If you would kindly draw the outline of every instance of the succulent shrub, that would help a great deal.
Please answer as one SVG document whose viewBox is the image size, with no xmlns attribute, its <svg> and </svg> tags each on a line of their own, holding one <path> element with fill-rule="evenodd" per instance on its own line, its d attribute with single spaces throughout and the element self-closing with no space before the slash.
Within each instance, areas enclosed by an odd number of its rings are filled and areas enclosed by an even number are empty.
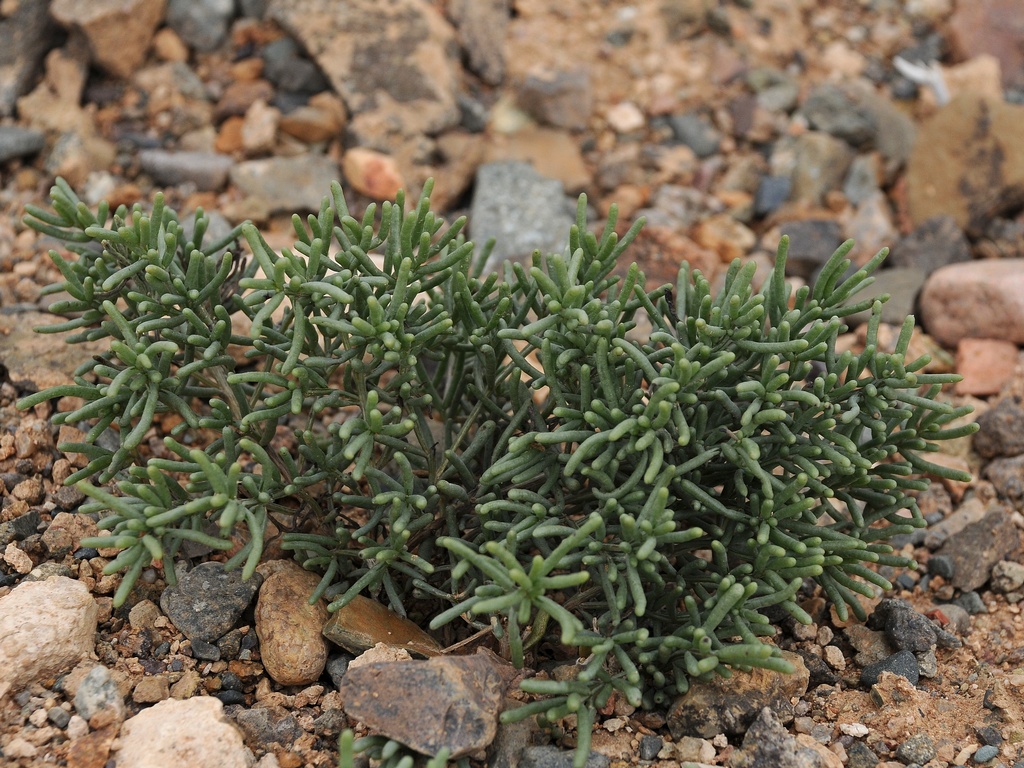
<svg viewBox="0 0 1024 768">
<path fill-rule="evenodd" d="M 599 236 L 587 230 L 583 197 L 564 254 L 534 254 L 531 264 L 505 263 L 500 274 L 482 274 L 486 256 L 429 209 L 428 192 L 408 209 L 403 197 L 354 219 L 337 184 L 316 215 L 294 217 L 295 247 L 276 253 L 249 222 L 211 243 L 203 211 L 184 224 L 158 194 L 152 207 L 89 210 L 62 180 L 52 189 L 52 210 L 28 208 L 27 224 L 61 242 L 77 259 L 50 252 L 65 280 L 47 290 L 67 293 L 52 309 L 70 318 L 41 332 L 75 331 L 68 341 L 109 339 L 109 349 L 75 370 L 74 382 L 24 398 L 23 409 L 61 396 L 79 399 L 53 420 L 81 427 L 85 437 L 60 449 L 85 455 L 89 464 L 70 478 L 92 499 L 81 512 L 102 514 L 103 535 L 82 544 L 121 550 L 106 572 L 125 572 L 114 603 L 123 604 L 143 568 L 157 564 L 173 584 L 172 559 L 187 545 L 231 552 L 227 563 L 253 573 L 272 521 L 303 566 L 317 571 L 334 610 L 363 592 L 453 638 L 489 628 L 517 666 L 538 646 L 583 659 L 574 680 L 527 679 L 522 688 L 546 697 L 505 717 L 577 715 L 581 760 L 595 712 L 616 692 L 636 706 L 663 706 L 697 680 L 754 666 L 787 669 L 770 637 L 769 609 L 810 621 L 796 600 L 806 579 L 819 584 L 841 615 L 863 612 L 857 597 L 890 586 L 871 565 L 912 566 L 887 541 L 925 524 L 912 495 L 926 486 L 920 475 L 961 476 L 924 458 L 938 443 L 974 430 L 949 423 L 968 412 L 935 399 L 952 375 L 924 373 L 927 359 L 905 360 L 914 324 L 909 317 L 891 354 L 877 346 L 881 299 L 855 300 L 885 252 L 849 276 L 848 242 L 829 259 L 812 285 L 794 290 L 785 281 L 786 239 L 760 290 L 754 288 L 754 264 L 734 262 L 718 291 L 684 263 L 675 285 L 647 286 L 636 263 L 620 278 L 613 272 L 640 225 L 617 237 L 614 212 Z M 836 352 L 846 316 L 871 311 L 863 352 Z"/>
</svg>

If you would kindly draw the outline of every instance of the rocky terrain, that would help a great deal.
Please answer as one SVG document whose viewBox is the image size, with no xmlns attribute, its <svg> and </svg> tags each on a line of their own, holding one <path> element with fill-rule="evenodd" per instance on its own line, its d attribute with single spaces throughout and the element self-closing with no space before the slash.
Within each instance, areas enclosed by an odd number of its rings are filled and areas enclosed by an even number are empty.
<svg viewBox="0 0 1024 768">
<path fill-rule="evenodd" d="M 173 590 L 150 568 L 123 609 L 111 607 L 119 577 L 102 575 L 112 553 L 80 547 L 96 523 L 74 513 L 84 497 L 61 482 L 82 464 L 54 448 L 76 432 L 50 427 L 48 404 L 23 414 L 13 407 L 18 397 L 65 381 L 91 350 L 32 335 L 31 327 L 52 322 L 42 288 L 60 277 L 45 253 L 54 244 L 21 224 L 25 204 L 43 204 L 55 176 L 63 176 L 89 202 L 134 203 L 162 190 L 179 211 L 212 210 L 217 228 L 253 218 L 275 246 L 289 245 L 290 213 L 314 210 L 333 179 L 342 179 L 353 211 L 434 179 L 434 208 L 454 217 L 467 212 L 474 241 L 498 238 L 495 260 L 561 249 L 579 193 L 586 192 L 596 222 L 617 203 L 622 229 L 641 215 L 649 222 L 630 253 L 652 281 L 671 280 L 684 259 L 714 279 L 736 257 L 768 265 L 781 234 L 791 235 L 790 279 L 801 284 L 849 236 L 860 264 L 885 245 L 893 252 L 872 291 L 890 294 L 880 344 L 893 344 L 906 315 L 919 318 L 911 353 L 932 355 L 931 370 L 956 370 L 965 378 L 942 397 L 974 406 L 978 435 L 947 444 L 936 460 L 974 473 L 973 483 L 936 483 L 918 500 L 932 527 L 900 542 L 923 566 L 917 571 L 887 574 L 897 589 L 875 600 L 869 622 L 841 621 L 820 596 L 808 591 L 803 603 L 815 624 L 781 623 L 777 640 L 800 670 L 790 677 L 759 673 L 696 688 L 664 712 L 642 712 L 614 699 L 600 715 L 590 765 L 849 766 L 1024 766 L 1024 549 L 1024 373 L 1018 353 L 1024 334 L 1024 18 L 1017 0 L 240 0 L 0 0 L 0 694 L 0 764 L 14 766 L 325 766 L 337 764 L 339 731 L 380 732 L 427 752 L 444 745 L 482 765 L 567 766 L 576 735 L 571 717 L 550 733 L 495 724 L 496 714 L 515 694 L 517 674 L 483 646 L 474 654 L 441 653 L 439 641 L 365 600 L 331 619 L 328 643 L 321 639 L 324 606 L 304 606 L 312 578 L 273 552 L 248 584 L 214 564 L 195 566 Z M 386 674 L 364 667 L 369 657 L 397 660 Z M 445 702 L 459 704 L 462 720 L 444 721 Z M 851 328 L 843 344 L 863 345 L 863 328 Z M 380 700 L 401 700 L 401 714 L 380 711 Z M 405 665 L 409 652 L 433 661 Z"/>
</svg>

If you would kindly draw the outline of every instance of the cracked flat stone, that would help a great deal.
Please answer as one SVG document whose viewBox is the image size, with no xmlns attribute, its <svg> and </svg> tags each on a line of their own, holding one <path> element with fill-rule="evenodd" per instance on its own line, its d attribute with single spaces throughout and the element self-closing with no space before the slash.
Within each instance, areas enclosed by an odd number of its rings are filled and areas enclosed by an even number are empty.
<svg viewBox="0 0 1024 768">
<path fill-rule="evenodd" d="M 369 728 L 425 754 L 434 755 L 447 747 L 453 760 L 488 746 L 495 737 L 505 684 L 494 661 L 482 655 L 443 657 L 422 661 L 376 663 L 348 670 L 339 689 L 345 701 L 344 707 L 346 714 Z"/>
<path fill-rule="evenodd" d="M 257 572 L 248 581 L 243 580 L 240 568 L 226 572 L 222 563 L 210 562 L 201 564 L 179 578 L 178 586 L 166 588 L 160 598 L 161 609 L 174 625 L 189 639 L 211 643 L 232 629 L 249 605 L 264 580 Z"/>
</svg>

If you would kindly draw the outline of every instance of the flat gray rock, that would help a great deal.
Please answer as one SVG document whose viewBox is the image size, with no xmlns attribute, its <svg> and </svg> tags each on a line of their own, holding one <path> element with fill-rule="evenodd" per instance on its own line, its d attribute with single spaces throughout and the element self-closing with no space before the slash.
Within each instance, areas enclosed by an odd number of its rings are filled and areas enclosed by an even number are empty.
<svg viewBox="0 0 1024 768">
<path fill-rule="evenodd" d="M 251 603 L 263 581 L 263 577 L 257 573 L 248 580 L 243 580 L 241 569 L 226 571 L 222 563 L 206 562 L 197 566 L 180 578 L 176 586 L 165 589 L 160 598 L 160 606 L 164 613 L 179 630 L 189 639 L 212 643 L 233 628 Z"/>
</svg>

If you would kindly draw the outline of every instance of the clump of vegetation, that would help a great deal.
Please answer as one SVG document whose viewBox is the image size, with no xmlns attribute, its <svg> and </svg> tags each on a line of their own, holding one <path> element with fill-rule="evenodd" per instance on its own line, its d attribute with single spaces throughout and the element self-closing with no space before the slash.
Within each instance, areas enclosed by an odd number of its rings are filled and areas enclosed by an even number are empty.
<svg viewBox="0 0 1024 768">
<path fill-rule="evenodd" d="M 81 407 L 55 415 L 55 422 L 86 426 L 84 440 L 60 448 L 87 456 L 89 464 L 70 478 L 92 499 L 81 511 L 102 514 L 105 535 L 82 543 L 121 550 L 106 572 L 125 572 L 114 604 L 124 603 L 143 567 L 158 565 L 173 584 L 172 559 L 187 541 L 232 552 L 227 564 L 253 573 L 271 520 L 301 564 L 322 574 L 321 588 L 335 609 L 363 592 L 435 629 L 492 630 L 515 665 L 541 644 L 585 659 L 575 680 L 526 680 L 522 688 L 547 697 L 505 717 L 577 715 L 580 759 L 586 755 L 594 714 L 616 691 L 635 706 L 664 706 L 696 680 L 756 666 L 787 669 L 769 637 L 768 608 L 810 621 L 795 599 L 805 579 L 817 581 L 843 617 L 876 587 L 890 586 L 870 565 L 913 566 L 886 542 L 924 524 L 912 494 L 926 486 L 916 472 L 968 479 L 921 458 L 939 442 L 974 430 L 948 424 L 966 413 L 934 399 L 953 375 L 923 373 L 927 359 L 905 360 L 914 322 L 908 317 L 893 354 L 877 348 L 881 300 L 854 300 L 885 252 L 848 278 L 848 242 L 829 259 L 813 285 L 794 291 L 785 281 L 786 240 L 760 290 L 753 288 L 754 264 L 732 263 L 717 294 L 703 275 L 683 265 L 676 285 L 648 287 L 635 263 L 622 280 L 612 272 L 640 226 L 617 238 L 614 212 L 599 237 L 587 230 L 583 198 L 564 254 L 535 254 L 531 265 L 505 263 L 502 274 L 482 274 L 486 256 L 429 210 L 427 193 L 408 211 L 403 197 L 354 219 L 337 184 L 316 215 L 294 218 L 295 248 L 275 253 L 250 223 L 210 243 L 202 210 L 187 228 L 158 195 L 151 209 L 89 210 L 61 180 L 52 191 L 52 211 L 29 208 L 28 224 L 62 241 L 77 259 L 50 252 L 65 280 L 47 290 L 69 294 L 52 309 L 71 318 L 42 332 L 74 331 L 71 341 L 108 339 L 110 349 L 75 370 L 74 382 L 24 398 L 23 409 L 59 397 L 81 398 Z M 871 311 L 864 352 L 836 352 L 845 316 Z M 155 421 L 173 426 L 160 445 L 151 440 Z"/>
</svg>

